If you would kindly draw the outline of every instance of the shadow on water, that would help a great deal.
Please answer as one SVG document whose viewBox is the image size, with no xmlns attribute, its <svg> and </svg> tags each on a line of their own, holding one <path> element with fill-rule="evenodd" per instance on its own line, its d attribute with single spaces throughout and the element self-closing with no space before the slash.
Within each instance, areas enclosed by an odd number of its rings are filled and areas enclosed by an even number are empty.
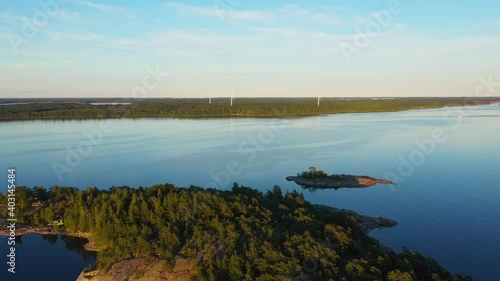
<svg viewBox="0 0 500 281">
<path fill-rule="evenodd" d="M 77 237 L 66 236 L 60 235 L 44 234 L 40 236 L 46 241 L 50 244 L 53 245 L 57 243 L 58 239 L 63 242 L 66 249 L 72 252 L 75 252 L 80 254 L 82 258 L 85 262 L 95 260 L 96 256 L 95 252 L 88 251 L 84 249 L 84 244 L 88 243 L 88 239 Z M 22 236 L 18 236 L 20 240 L 22 240 Z"/>
<path fill-rule="evenodd" d="M 86 262 L 95 260 L 96 256 L 95 252 L 88 251 L 84 249 L 84 244 L 88 243 L 88 239 L 75 237 L 64 236 L 60 236 L 60 238 L 64 241 L 66 249 L 67 249 L 71 251 L 79 253 L 82 257 L 82 259 Z"/>
<path fill-rule="evenodd" d="M 0 267 L 0 280 L 5 281 L 14 281 L 21 280 L 25 281 L 34 280 L 49 280 L 53 281 L 76 280 L 79 274 L 89 265 L 95 263 L 96 256 L 95 252 L 86 251 L 83 246 L 89 241 L 84 238 L 71 237 L 59 235 L 51 235 L 30 234 L 22 236 L 17 236 L 15 242 L 16 262 L 15 275 L 7 271 L 7 266 Z M 0 237 L 0 244 L 1 248 L 0 263 L 6 265 L 6 254 L 4 255 L 6 249 L 7 237 Z"/>
</svg>

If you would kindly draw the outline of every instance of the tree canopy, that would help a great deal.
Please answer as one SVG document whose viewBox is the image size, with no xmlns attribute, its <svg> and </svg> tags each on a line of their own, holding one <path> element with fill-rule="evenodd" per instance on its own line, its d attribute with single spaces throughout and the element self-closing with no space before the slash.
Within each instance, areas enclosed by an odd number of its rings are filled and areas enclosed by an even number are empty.
<svg viewBox="0 0 500 281">
<path fill-rule="evenodd" d="M 121 118 L 158 117 L 227 117 L 236 116 L 265 117 L 284 116 L 291 115 L 295 116 L 358 112 L 384 112 L 428 108 L 438 108 L 446 106 L 457 106 L 487 104 L 494 101 L 493 99 L 479 98 L 464 98 L 407 98 L 385 99 L 352 99 L 324 98 L 320 106 L 317 106 L 316 99 L 300 98 L 247 98 L 237 99 L 231 107 L 228 98 L 214 98 L 210 104 L 204 99 L 138 99 L 124 100 L 120 99 L 112 100 L 86 99 L 67 100 L 62 99 L 8 100 L 12 105 L 0 105 L 0 120 L 31 119 L 44 119 L 57 118 L 61 119 L 76 118 Z M 113 105 L 93 105 L 92 103 L 105 101 L 121 103 Z M 22 102 L 21 104 L 14 104 L 15 101 Z M 128 105 L 120 104 L 128 101 Z"/>
<path fill-rule="evenodd" d="M 398 280 L 472 280 L 464 277 L 452 275 L 433 260 L 418 253 L 405 250 L 399 254 L 380 245 L 378 241 L 366 235 L 360 228 L 355 219 L 347 213 L 326 213 L 305 200 L 302 194 L 295 191 L 283 193 L 280 187 L 276 186 L 265 193 L 236 184 L 228 191 L 195 187 L 179 188 L 168 183 L 145 188 L 115 187 L 105 190 L 90 187 L 84 190 L 68 187 L 53 187 L 48 190 L 41 187 L 30 188 L 18 187 L 19 201 L 18 216 L 25 225 L 31 224 L 45 226 L 57 219 L 63 219 L 64 225 L 60 227 L 70 232 L 87 232 L 98 249 L 97 266 L 105 270 L 118 261 L 132 257 L 164 259 L 166 268 L 171 268 L 176 254 L 197 259 L 193 280 Z"/>
</svg>

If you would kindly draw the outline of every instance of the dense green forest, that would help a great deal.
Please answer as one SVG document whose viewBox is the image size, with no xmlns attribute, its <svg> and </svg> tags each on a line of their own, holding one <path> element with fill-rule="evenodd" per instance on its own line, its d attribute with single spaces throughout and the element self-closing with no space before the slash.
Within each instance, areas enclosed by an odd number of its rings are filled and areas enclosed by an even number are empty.
<svg viewBox="0 0 500 281">
<path fill-rule="evenodd" d="M 485 104 L 495 101 L 500 101 L 500 98 L 407 98 L 385 99 L 353 99 L 323 98 L 318 107 L 316 99 L 306 98 L 243 98 L 235 100 L 232 107 L 228 99 L 214 98 L 210 105 L 207 99 L 144 99 L 140 100 L 108 99 L 81 99 L 77 100 L 61 99 L 4 99 L 0 100 L 0 120 L 42 119 L 57 118 L 116 118 L 163 117 L 213 117 L 246 116 L 251 117 L 294 116 L 358 112 L 384 112 L 428 108 L 438 108 L 446 106 L 459 106 Z M 96 102 L 106 102 L 131 103 L 127 105 L 91 105 Z M 12 104 L 18 102 L 24 104 Z"/>
<path fill-rule="evenodd" d="M 370 280 L 473 280 L 459 276 L 453 276 L 433 260 L 418 253 L 405 250 L 400 254 L 380 245 L 378 241 L 368 236 L 361 230 L 354 217 L 344 212 L 325 212 L 306 201 L 302 195 L 294 191 L 283 193 L 277 185 L 265 194 L 251 188 L 240 186 L 235 183 L 232 190 L 203 189 L 198 187 L 179 188 L 169 184 L 152 186 L 148 188 L 112 187 L 108 191 L 90 187 L 85 190 L 55 186 L 49 189 L 20 187 L 16 188 L 17 207 L 16 212 L 19 224 L 45 226 L 59 219 L 63 219 L 64 225 L 60 227 L 68 231 L 90 233 L 91 239 L 99 249 L 96 266 L 106 271 L 116 262 L 130 257 L 141 257 L 146 262 L 151 259 L 164 259 L 166 269 L 171 268 L 174 256 L 201 257 L 195 268 L 194 280 Z M 0 194 L 0 202 L 6 203 L 6 198 Z"/>
</svg>

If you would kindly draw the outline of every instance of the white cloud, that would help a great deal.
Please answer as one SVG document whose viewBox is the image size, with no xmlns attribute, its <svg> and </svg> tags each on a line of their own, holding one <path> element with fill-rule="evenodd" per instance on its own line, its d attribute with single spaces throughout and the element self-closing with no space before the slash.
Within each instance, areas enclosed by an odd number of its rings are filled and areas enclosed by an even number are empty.
<svg viewBox="0 0 500 281">
<path fill-rule="evenodd" d="M 34 23 L 34 20 L 30 18 L 23 16 L 15 15 L 11 13 L 5 12 L 1 14 L 0 13 L 0 18 L 3 19 L 15 21 L 24 22 L 29 22 Z"/>
<path fill-rule="evenodd" d="M 8 21 L 23 23 L 24 23 L 28 22 L 36 26 L 40 25 L 36 18 L 32 17 L 28 17 L 14 14 L 7 12 L 2 12 L 4 13 L 0 14 L 0 19 L 4 19 Z M 60 9 L 54 17 L 57 18 L 70 22 L 77 22 L 79 17 L 80 17 L 80 14 L 75 12 L 70 12 L 69 10 L 65 9 Z"/>
<path fill-rule="evenodd" d="M 68 32 L 63 32 L 47 30 L 43 30 L 45 31 L 41 31 L 41 32 L 46 34 L 49 39 L 53 41 L 79 41 L 90 42 L 99 40 L 105 38 L 102 36 L 92 32 L 86 31 L 82 33 Z"/>
<path fill-rule="evenodd" d="M 132 18 L 135 16 L 134 15 L 129 9 L 118 6 L 117 6 L 98 4 L 90 1 L 76 0 L 72 2 L 83 6 L 85 6 L 90 7 L 98 10 L 112 13 L 119 14 L 126 17 Z"/>
<path fill-rule="evenodd" d="M 80 21 L 80 17 L 81 15 L 77 12 L 73 12 L 67 9 L 61 9 L 56 16 L 57 18 L 70 22 L 78 22 Z"/>
<path fill-rule="evenodd" d="M 227 10 L 223 16 L 225 19 L 226 17 L 231 20 L 263 20 L 269 17 L 271 15 L 266 14 L 265 12 L 257 11 L 245 11 Z"/>
<path fill-rule="evenodd" d="M 18 68 L 27 69 L 32 69 L 36 68 L 45 67 L 48 65 L 48 62 L 41 61 L 39 62 L 31 62 L 15 63 L 15 64 L 11 66 L 14 68 L 20 69 Z"/>
<path fill-rule="evenodd" d="M 342 13 L 339 11 L 345 11 L 345 9 L 332 6 L 324 6 L 311 9 L 302 8 L 297 5 L 288 5 L 274 9 L 264 10 L 245 10 L 241 9 L 237 6 L 232 7 L 228 5 L 224 6 L 215 4 L 212 6 L 195 6 L 174 2 L 163 3 L 163 6 L 174 9 L 179 12 L 192 14 L 200 16 L 213 17 L 217 17 L 224 19 L 246 21 L 265 21 L 263 20 L 283 21 L 288 23 L 298 21 L 301 23 L 306 22 L 331 26 L 338 26 L 344 24 L 344 22 L 336 15 Z"/>
<path fill-rule="evenodd" d="M 212 7 L 208 7 L 192 6 L 180 3 L 174 3 L 171 2 L 162 4 L 166 7 L 174 9 L 179 12 L 193 14 L 201 16 L 215 17 L 232 20 L 250 21 L 263 20 L 270 16 L 269 14 L 263 11 L 249 10 L 245 10 L 227 9 L 223 7 L 219 7 L 215 5 Z"/>
<path fill-rule="evenodd" d="M 169 29 L 164 31 L 153 33 L 143 38 L 116 38 L 112 40 L 101 41 L 100 47 L 110 48 L 120 50 L 154 54 L 159 56 L 192 61 L 196 60 L 207 61 L 222 61 L 222 58 L 233 57 L 237 53 L 246 52 L 251 49 L 251 46 L 256 44 L 261 46 L 258 36 L 252 34 L 240 35 L 224 35 L 206 30 L 191 30 Z"/>
<path fill-rule="evenodd" d="M 312 9 L 302 8 L 297 5 L 289 5 L 279 8 L 276 12 L 277 16 L 283 16 L 297 20 L 309 22 L 323 25 L 336 26 L 344 25 L 344 21 L 339 18 L 337 14 L 340 9 L 335 7 L 321 7 L 321 12 L 315 11 Z"/>
<path fill-rule="evenodd" d="M 163 6 L 174 9 L 180 12 L 183 12 L 190 13 L 203 16 L 216 17 L 218 16 L 215 9 L 206 7 L 199 7 L 191 6 L 180 3 L 164 3 Z"/>
<path fill-rule="evenodd" d="M 62 64 L 71 64 L 75 62 L 74 60 L 65 59 L 63 60 L 58 61 Z"/>
</svg>

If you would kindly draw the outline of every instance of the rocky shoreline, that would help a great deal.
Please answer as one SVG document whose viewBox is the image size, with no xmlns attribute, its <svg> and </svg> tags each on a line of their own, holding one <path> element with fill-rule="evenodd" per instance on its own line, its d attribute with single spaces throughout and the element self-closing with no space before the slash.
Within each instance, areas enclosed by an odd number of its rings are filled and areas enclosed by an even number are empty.
<svg viewBox="0 0 500 281">
<path fill-rule="evenodd" d="M 297 184 L 305 188 L 318 189 L 327 189 L 350 188 L 365 188 L 370 187 L 376 184 L 389 184 L 393 185 L 397 184 L 389 180 L 379 179 L 367 176 L 343 175 L 334 175 L 320 178 L 307 178 L 300 176 L 290 176 L 286 177 L 286 181 L 293 181 Z"/>
<path fill-rule="evenodd" d="M 94 269 L 92 270 L 85 270 L 81 272 L 76 281 L 105 281 L 128 280 L 146 281 L 151 280 L 158 280 L 189 281 L 195 274 L 195 265 L 200 260 L 201 256 L 193 257 L 187 257 L 179 255 L 176 255 L 170 269 L 165 266 L 165 260 L 158 258 L 154 258 L 146 263 L 143 258 L 135 257 L 119 261 L 113 264 L 109 270 Z"/>
<path fill-rule="evenodd" d="M 51 227 L 33 227 L 29 226 L 25 227 L 16 228 L 16 236 L 28 235 L 29 234 L 52 235 L 60 235 L 72 237 L 83 238 L 89 240 L 84 246 L 84 249 L 88 251 L 94 251 L 94 252 L 98 251 L 97 247 L 90 241 L 90 234 L 88 233 L 80 232 L 72 233 L 65 231 L 58 230 Z M 0 230 L 0 236 L 10 236 L 10 230 L 4 228 Z"/>
<path fill-rule="evenodd" d="M 380 217 L 374 217 L 363 215 L 351 210 L 345 209 L 341 209 L 329 206 L 323 205 L 314 205 L 318 210 L 326 212 L 335 213 L 346 213 L 351 216 L 355 218 L 357 222 L 360 226 L 362 231 L 366 233 L 370 232 L 371 230 L 384 228 L 388 228 L 393 227 L 398 225 L 398 223 L 391 219 Z"/>
</svg>

